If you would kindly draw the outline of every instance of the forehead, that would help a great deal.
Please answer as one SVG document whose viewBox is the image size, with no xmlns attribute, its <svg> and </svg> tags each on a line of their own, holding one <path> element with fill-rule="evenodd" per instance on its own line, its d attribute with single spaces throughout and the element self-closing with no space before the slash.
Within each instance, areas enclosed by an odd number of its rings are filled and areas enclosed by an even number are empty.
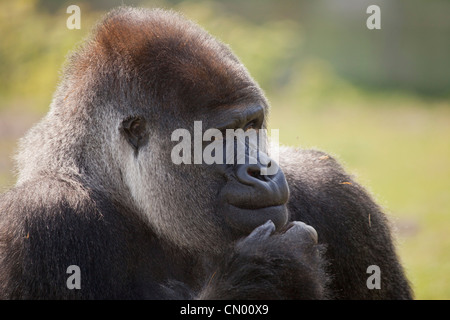
<svg viewBox="0 0 450 320">
<path fill-rule="evenodd" d="M 247 99 L 252 100 L 261 98 L 262 94 L 244 67 L 234 55 L 229 48 L 214 38 L 198 26 L 175 13 L 161 10 L 152 10 L 123 8 L 109 14 L 95 30 L 94 35 L 87 52 L 95 55 L 102 64 L 106 65 L 111 77 L 125 77 L 129 79 L 137 79 L 140 87 L 159 101 L 184 105 L 190 108 L 208 108 L 221 107 L 238 103 Z"/>
</svg>

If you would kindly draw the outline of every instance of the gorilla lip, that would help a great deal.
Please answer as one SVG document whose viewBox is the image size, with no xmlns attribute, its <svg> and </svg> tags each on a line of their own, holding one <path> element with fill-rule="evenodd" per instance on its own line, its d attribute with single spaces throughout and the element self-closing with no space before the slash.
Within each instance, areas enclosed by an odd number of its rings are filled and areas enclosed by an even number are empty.
<svg viewBox="0 0 450 320">
<path fill-rule="evenodd" d="M 280 205 L 268 206 L 261 208 L 243 208 L 230 204 L 228 204 L 223 210 L 225 219 L 230 226 L 246 234 L 248 234 L 257 227 L 269 220 L 273 222 L 277 230 L 283 227 L 286 223 L 288 219 L 288 215 L 287 208 L 285 204 Z"/>
<path fill-rule="evenodd" d="M 264 206 L 259 206 L 247 205 L 249 206 L 241 205 L 237 205 L 229 203 L 230 206 L 241 210 L 259 210 L 263 209 L 276 208 L 281 207 L 285 205 L 285 203 L 281 204 L 268 205 Z"/>
</svg>

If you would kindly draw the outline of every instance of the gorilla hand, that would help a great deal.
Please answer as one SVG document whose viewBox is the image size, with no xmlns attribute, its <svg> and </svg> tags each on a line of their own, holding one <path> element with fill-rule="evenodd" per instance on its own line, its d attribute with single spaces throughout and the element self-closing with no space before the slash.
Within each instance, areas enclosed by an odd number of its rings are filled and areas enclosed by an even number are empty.
<svg viewBox="0 0 450 320">
<path fill-rule="evenodd" d="M 314 228 L 302 222 L 297 221 L 290 223 L 280 232 L 275 233 L 275 226 L 271 220 L 256 228 L 251 234 L 237 242 L 231 253 L 226 255 L 219 268 L 211 277 L 208 284 L 200 294 L 200 299 L 254 299 L 322 299 L 327 298 L 325 294 L 326 279 L 323 262 L 321 255 L 322 246 L 317 243 L 317 234 Z"/>
</svg>

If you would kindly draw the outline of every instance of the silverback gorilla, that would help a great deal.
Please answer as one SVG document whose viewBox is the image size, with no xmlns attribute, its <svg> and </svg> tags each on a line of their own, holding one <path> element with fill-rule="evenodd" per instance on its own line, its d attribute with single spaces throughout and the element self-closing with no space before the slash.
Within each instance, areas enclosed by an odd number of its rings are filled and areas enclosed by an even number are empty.
<svg viewBox="0 0 450 320">
<path fill-rule="evenodd" d="M 195 24 L 172 12 L 122 7 L 111 12 L 99 23 L 86 43 L 70 57 L 48 113 L 21 141 L 17 158 L 18 180 L 16 186 L 0 197 L 0 298 L 8 299 L 411 299 L 412 292 L 397 257 L 386 218 L 365 190 L 349 177 L 333 158 L 319 151 L 281 148 L 278 162 L 281 169 L 271 175 L 261 175 L 262 163 L 226 164 L 176 164 L 171 161 L 172 132 L 180 127 L 192 132 L 194 121 L 200 121 L 209 128 L 255 130 L 267 128 L 268 103 L 261 90 L 229 48 Z M 367 269 L 374 265 L 380 268 L 380 288 L 369 288 Z M 74 288 L 68 285 L 72 266 L 78 267 L 80 284 Z"/>
</svg>

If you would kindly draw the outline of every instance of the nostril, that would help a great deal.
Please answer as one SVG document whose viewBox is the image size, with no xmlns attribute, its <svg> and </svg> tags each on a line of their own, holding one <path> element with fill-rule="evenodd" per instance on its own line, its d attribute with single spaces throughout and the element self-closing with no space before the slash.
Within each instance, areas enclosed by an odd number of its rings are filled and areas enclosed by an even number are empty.
<svg viewBox="0 0 450 320">
<path fill-rule="evenodd" d="M 252 168 L 248 168 L 247 170 L 247 174 L 255 178 L 259 178 L 260 176 L 260 170 L 255 170 Z"/>
<path fill-rule="evenodd" d="M 240 182 L 249 185 L 253 186 L 258 183 L 262 181 L 265 181 L 264 177 L 261 174 L 261 170 L 259 166 L 257 165 L 238 165 L 236 169 L 236 176 Z"/>
<path fill-rule="evenodd" d="M 263 176 L 259 167 L 249 167 L 247 170 L 247 175 L 255 179 L 262 181 L 267 181 L 266 177 L 264 175 Z"/>
</svg>

